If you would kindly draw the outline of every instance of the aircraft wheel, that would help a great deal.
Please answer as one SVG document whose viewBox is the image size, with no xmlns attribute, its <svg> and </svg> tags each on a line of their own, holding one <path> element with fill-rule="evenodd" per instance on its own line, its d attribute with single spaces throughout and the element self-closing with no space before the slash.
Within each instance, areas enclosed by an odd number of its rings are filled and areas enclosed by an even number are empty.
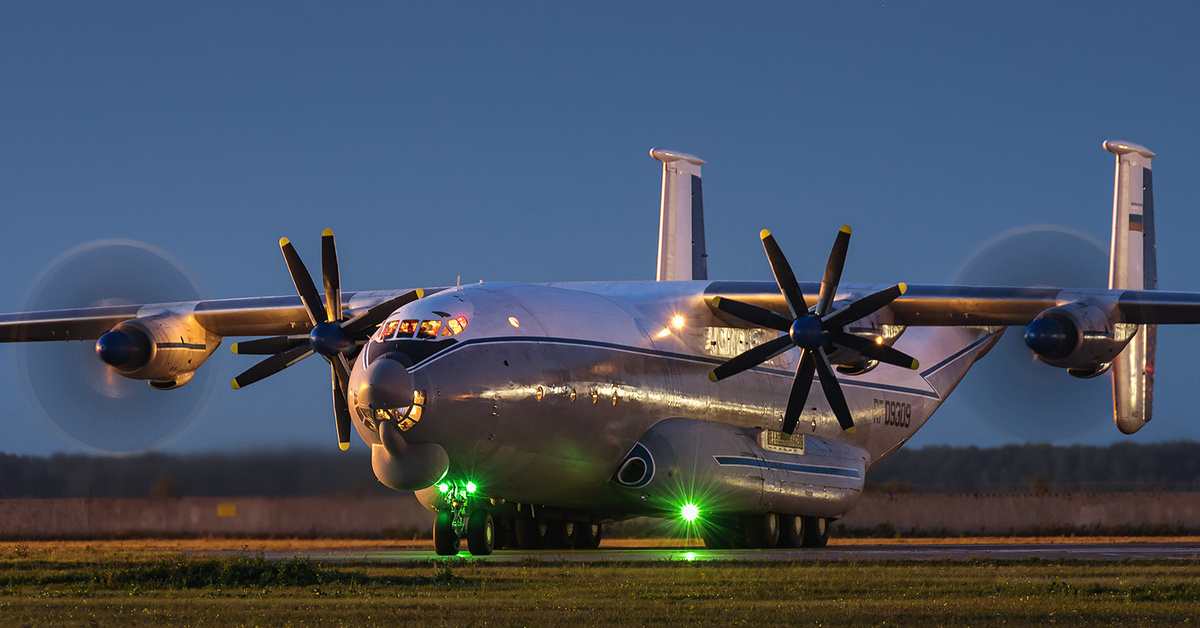
<svg viewBox="0 0 1200 628">
<path fill-rule="evenodd" d="M 458 554 L 460 545 L 460 540 L 453 526 L 453 513 L 449 511 L 442 511 L 436 514 L 433 532 L 435 551 L 437 555 L 446 556 Z"/>
<path fill-rule="evenodd" d="M 726 549 L 735 548 L 739 543 L 740 530 L 735 519 L 715 518 L 701 528 L 700 535 L 707 549 Z"/>
<path fill-rule="evenodd" d="M 780 515 L 780 532 L 779 547 L 799 548 L 804 546 L 805 534 L 805 518 L 797 515 Z"/>
<path fill-rule="evenodd" d="M 512 537 L 513 533 L 512 529 L 513 521 L 509 518 L 494 519 L 494 535 L 493 550 L 499 550 L 515 547 L 515 542 Z"/>
<path fill-rule="evenodd" d="M 569 549 L 571 546 L 568 536 L 568 524 L 564 520 L 558 519 L 546 521 L 546 526 L 547 530 L 545 540 L 545 547 L 548 549 Z"/>
<path fill-rule="evenodd" d="M 774 512 L 758 516 L 745 517 L 743 525 L 746 531 L 746 543 L 749 548 L 759 548 L 768 549 L 776 547 L 780 538 L 779 518 Z"/>
<path fill-rule="evenodd" d="M 490 555 L 494 549 L 495 535 L 495 525 L 491 513 L 483 509 L 478 509 L 469 516 L 467 531 L 468 548 L 471 554 L 477 556 L 483 556 Z"/>
<path fill-rule="evenodd" d="M 804 536 L 803 547 L 825 547 L 828 543 L 830 532 L 827 519 L 818 517 L 806 517 L 804 524 Z"/>
<path fill-rule="evenodd" d="M 517 545 L 520 549 L 527 550 L 533 550 L 544 549 L 547 531 L 546 521 L 530 518 L 519 518 L 515 520 L 514 528 Z"/>
<path fill-rule="evenodd" d="M 573 522 L 568 524 L 568 539 L 572 548 L 577 549 L 596 549 L 599 545 L 601 538 L 601 528 L 600 524 L 596 524 L 581 522 Z"/>
</svg>

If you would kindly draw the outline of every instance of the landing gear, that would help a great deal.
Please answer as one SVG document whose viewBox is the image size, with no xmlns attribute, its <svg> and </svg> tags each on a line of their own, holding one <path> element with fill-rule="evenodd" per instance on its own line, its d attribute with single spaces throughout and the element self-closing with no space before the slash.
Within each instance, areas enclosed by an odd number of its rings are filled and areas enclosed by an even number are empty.
<svg viewBox="0 0 1200 628">
<path fill-rule="evenodd" d="M 581 522 L 569 522 L 567 525 L 567 535 L 570 547 L 574 549 L 587 550 L 598 548 L 601 540 L 602 532 L 601 525 L 597 524 Z"/>
<path fill-rule="evenodd" d="M 805 517 L 804 526 L 804 536 L 803 547 L 825 547 L 829 541 L 830 531 L 827 519 L 818 517 Z"/>
<path fill-rule="evenodd" d="M 477 556 L 483 556 L 490 555 L 494 549 L 495 537 L 495 523 L 491 513 L 483 509 L 478 509 L 471 513 L 467 522 L 466 533 L 470 554 Z"/>
<path fill-rule="evenodd" d="M 796 548 L 803 547 L 805 536 L 805 518 L 800 516 L 792 515 L 780 515 L 780 533 L 779 547 Z"/>
<path fill-rule="evenodd" d="M 747 517 L 743 519 L 742 523 L 746 533 L 746 543 L 748 548 L 761 548 L 768 549 L 776 547 L 779 542 L 780 534 L 779 517 L 773 513 L 768 513 L 763 515 Z"/>
<path fill-rule="evenodd" d="M 547 526 L 546 521 L 533 518 L 518 518 L 515 522 L 515 535 L 518 548 L 525 550 L 536 550 L 545 548 L 547 535 Z"/>
<path fill-rule="evenodd" d="M 434 545 L 436 554 L 442 556 L 456 555 L 460 547 L 460 538 L 454 524 L 456 518 L 454 512 L 447 510 L 437 513 L 433 527 Z"/>
<path fill-rule="evenodd" d="M 547 549 L 566 549 L 570 548 L 570 543 L 568 537 L 568 523 L 560 519 L 552 519 L 545 522 L 545 526 L 546 530 L 544 546 Z"/>
</svg>

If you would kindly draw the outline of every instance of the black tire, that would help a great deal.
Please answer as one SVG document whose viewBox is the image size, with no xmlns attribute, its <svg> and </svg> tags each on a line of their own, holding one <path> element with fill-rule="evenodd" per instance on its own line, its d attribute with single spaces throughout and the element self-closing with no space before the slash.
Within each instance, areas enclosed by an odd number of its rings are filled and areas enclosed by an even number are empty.
<svg viewBox="0 0 1200 628">
<path fill-rule="evenodd" d="M 763 515 L 746 517 L 742 522 L 746 532 L 745 538 L 747 547 L 755 549 L 768 549 L 776 547 L 779 542 L 780 534 L 779 517 L 773 513 L 768 513 Z"/>
<path fill-rule="evenodd" d="M 700 534 L 707 549 L 727 549 L 736 548 L 741 545 L 744 534 L 737 520 L 730 518 L 714 518 L 709 520 L 707 524 L 702 527 Z"/>
<path fill-rule="evenodd" d="M 568 524 L 568 538 L 570 545 L 573 549 L 588 550 L 598 548 L 601 539 L 602 529 L 600 525 L 586 522 L 572 522 Z"/>
<path fill-rule="evenodd" d="M 802 547 L 805 539 L 805 518 L 797 515 L 780 515 L 780 534 L 779 547 L 796 548 Z"/>
<path fill-rule="evenodd" d="M 514 528 L 517 545 L 521 550 L 537 550 L 545 548 L 546 532 L 547 530 L 545 521 L 531 518 L 517 518 L 515 522 Z"/>
<path fill-rule="evenodd" d="M 830 528 L 828 520 L 824 518 L 814 517 L 805 517 L 804 526 L 804 536 L 803 547 L 817 548 L 826 546 L 828 542 L 830 533 Z"/>
<path fill-rule="evenodd" d="M 546 528 L 545 547 L 548 549 L 569 549 L 571 546 L 568 536 L 567 524 L 564 520 L 558 519 L 555 519 L 546 521 Z"/>
<path fill-rule="evenodd" d="M 494 519 L 494 529 L 495 533 L 493 546 L 493 550 L 501 550 L 507 548 L 512 548 L 516 546 L 513 536 L 513 521 L 509 518 Z"/>
<path fill-rule="evenodd" d="M 442 511 L 436 514 L 433 532 L 435 551 L 437 555 L 444 556 L 457 555 L 460 545 L 460 540 L 453 526 L 453 513 L 449 511 Z"/>
<path fill-rule="evenodd" d="M 466 531 L 469 551 L 472 556 L 486 556 L 491 554 L 494 548 L 495 536 L 495 527 L 494 520 L 489 511 L 478 509 L 471 513 L 469 517 Z"/>
</svg>

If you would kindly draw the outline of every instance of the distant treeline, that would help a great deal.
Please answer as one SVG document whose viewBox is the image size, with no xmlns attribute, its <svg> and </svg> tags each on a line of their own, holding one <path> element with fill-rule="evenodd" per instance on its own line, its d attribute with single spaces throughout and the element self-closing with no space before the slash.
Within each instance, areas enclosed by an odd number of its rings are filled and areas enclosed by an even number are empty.
<svg viewBox="0 0 1200 628">
<path fill-rule="evenodd" d="M 175 455 L 154 454 L 117 458 L 65 455 L 37 457 L 0 454 L 0 498 L 129 497 L 237 497 L 262 496 L 287 497 L 316 496 L 362 496 L 395 494 L 375 480 L 369 456 L 345 452 L 286 451 L 225 454 Z"/>
<path fill-rule="evenodd" d="M 79 455 L 36 457 L 0 454 L 0 498 L 123 497 L 364 496 L 393 494 L 375 480 L 368 456 L 340 452 L 292 451 L 286 452 L 188 455 L 155 454 L 121 458 L 104 458 Z M 1156 444 L 1121 444 L 1104 447 L 1030 445 L 989 448 L 929 447 L 898 452 L 868 474 L 868 491 L 891 492 L 999 493 L 1179 491 L 1200 490 L 1200 442 L 1177 442 Z"/>
<path fill-rule="evenodd" d="M 868 473 L 868 490 L 883 492 L 997 493 L 1188 491 L 1200 490 L 1200 443 L 1185 441 L 1153 444 L 1117 444 L 1103 447 L 1089 446 L 1017 445 L 992 448 L 938 446 L 910 450 L 902 449 Z"/>
</svg>

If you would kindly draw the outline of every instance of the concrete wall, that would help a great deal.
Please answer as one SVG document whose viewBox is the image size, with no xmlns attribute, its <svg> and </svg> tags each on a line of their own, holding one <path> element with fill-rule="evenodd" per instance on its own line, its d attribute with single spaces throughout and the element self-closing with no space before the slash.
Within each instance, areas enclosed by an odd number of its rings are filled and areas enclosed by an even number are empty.
<svg viewBox="0 0 1200 628">
<path fill-rule="evenodd" d="M 390 537 L 411 535 L 414 530 L 428 535 L 434 518 L 410 494 L 390 498 L 359 498 L 11 499 L 0 501 L 0 539 L 207 536 L 279 536 Z M 1101 531 L 1128 528 L 1161 528 L 1200 531 L 1200 493 L 1159 493 L 1153 494 L 991 495 L 867 494 L 838 525 L 850 529 L 876 529 L 887 525 L 900 533 L 1005 534 L 1043 530 Z"/>
<path fill-rule="evenodd" d="M 1200 493 L 1055 494 L 1043 495 L 1019 494 L 970 495 L 913 494 L 891 495 L 867 494 L 837 525 L 852 529 L 871 529 L 888 524 L 900 533 L 1006 534 L 1046 530 L 1097 531 L 1148 528 L 1200 531 Z"/>
<path fill-rule="evenodd" d="M 414 529 L 428 535 L 434 517 L 409 494 L 387 498 L 254 498 L 118 499 L 0 499 L 0 539 L 38 538 L 91 538 L 156 536 L 350 536 L 354 537 L 411 536 Z"/>
</svg>

